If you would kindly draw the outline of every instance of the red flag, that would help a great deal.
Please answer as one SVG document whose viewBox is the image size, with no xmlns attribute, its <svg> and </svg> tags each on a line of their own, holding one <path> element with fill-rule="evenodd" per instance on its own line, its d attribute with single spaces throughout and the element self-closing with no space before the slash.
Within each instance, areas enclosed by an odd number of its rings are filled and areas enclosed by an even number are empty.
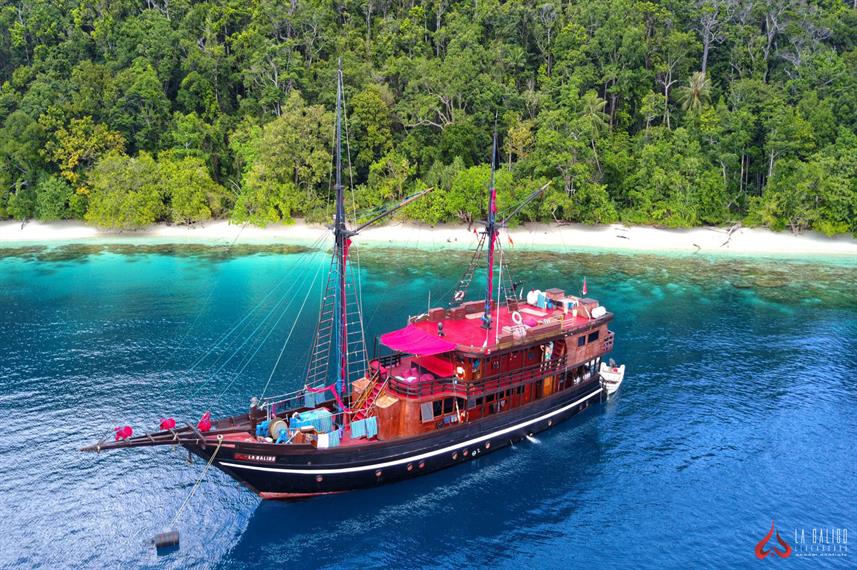
<svg viewBox="0 0 857 570">
<path fill-rule="evenodd" d="M 206 411 L 201 418 L 196 427 L 202 432 L 207 432 L 211 430 L 212 424 L 211 419 L 211 415 L 210 411 Z"/>
<path fill-rule="evenodd" d="M 586 280 L 585 276 L 583 280 L 582 294 L 585 295 L 588 293 Z"/>
<path fill-rule="evenodd" d="M 126 426 L 122 427 L 117 427 L 114 429 L 115 433 L 115 441 L 118 441 L 130 438 L 133 434 L 133 430 L 130 426 Z"/>
</svg>

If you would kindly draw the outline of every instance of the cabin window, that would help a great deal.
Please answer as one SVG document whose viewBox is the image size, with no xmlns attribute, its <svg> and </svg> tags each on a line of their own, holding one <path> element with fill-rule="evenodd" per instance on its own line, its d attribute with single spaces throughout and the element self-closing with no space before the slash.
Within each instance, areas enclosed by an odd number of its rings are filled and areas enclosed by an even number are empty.
<svg viewBox="0 0 857 570">
<path fill-rule="evenodd" d="M 578 347 L 582 347 L 585 345 L 586 341 L 586 336 L 584 335 L 580 335 L 582 336 L 578 337 L 577 342 Z"/>
<path fill-rule="evenodd" d="M 451 413 L 454 409 L 454 403 L 452 398 L 447 398 L 443 400 L 443 414 L 447 414 Z"/>
<path fill-rule="evenodd" d="M 421 419 L 423 423 L 432 421 L 434 417 L 433 408 L 433 403 L 429 402 L 421 403 Z"/>
<path fill-rule="evenodd" d="M 434 417 L 442 415 L 443 412 L 442 407 L 443 409 L 443 404 L 442 400 L 437 400 L 432 403 L 433 405 L 433 415 Z"/>
<path fill-rule="evenodd" d="M 496 394 L 489 394 L 485 399 L 486 402 L 493 402 L 495 398 Z"/>
<path fill-rule="evenodd" d="M 593 342 L 599 339 L 599 331 L 595 331 L 595 332 L 589 334 L 588 337 L 588 342 Z"/>
</svg>

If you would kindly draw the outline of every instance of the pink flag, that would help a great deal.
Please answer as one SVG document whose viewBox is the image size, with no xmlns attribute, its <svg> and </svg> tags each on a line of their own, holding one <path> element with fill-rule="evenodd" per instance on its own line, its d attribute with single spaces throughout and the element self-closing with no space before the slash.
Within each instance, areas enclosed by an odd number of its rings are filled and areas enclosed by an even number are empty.
<svg viewBox="0 0 857 570">
<path fill-rule="evenodd" d="M 582 293 L 583 295 L 587 295 L 588 292 L 587 287 L 586 279 L 584 276 L 583 282 Z"/>
<path fill-rule="evenodd" d="M 212 424 L 211 419 L 211 415 L 210 411 L 206 411 L 201 418 L 196 427 L 202 432 L 207 432 L 211 430 Z"/>
</svg>

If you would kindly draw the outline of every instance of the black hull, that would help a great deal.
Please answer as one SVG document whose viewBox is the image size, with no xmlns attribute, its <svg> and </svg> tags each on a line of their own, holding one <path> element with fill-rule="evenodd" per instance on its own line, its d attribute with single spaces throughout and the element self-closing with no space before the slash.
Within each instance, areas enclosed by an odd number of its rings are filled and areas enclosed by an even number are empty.
<svg viewBox="0 0 857 570">
<path fill-rule="evenodd" d="M 320 450 L 311 446 L 279 445 L 233 442 L 224 443 L 214 460 L 214 465 L 264 498 L 284 499 L 354 490 L 408 479 L 440 470 L 503 448 L 528 436 L 550 428 L 582 411 L 603 398 L 603 390 L 598 381 L 593 379 L 575 389 L 561 392 L 513 410 L 421 436 L 368 445 L 342 447 Z M 208 461 L 217 446 L 186 445 L 189 450 Z"/>
</svg>

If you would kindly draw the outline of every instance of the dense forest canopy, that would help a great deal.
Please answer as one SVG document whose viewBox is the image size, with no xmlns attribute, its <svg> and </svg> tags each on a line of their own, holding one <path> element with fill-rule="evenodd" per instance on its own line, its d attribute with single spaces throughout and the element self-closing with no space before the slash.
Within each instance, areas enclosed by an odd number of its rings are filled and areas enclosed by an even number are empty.
<svg viewBox="0 0 857 570">
<path fill-rule="evenodd" d="M 82 218 L 102 226 L 126 228 L 158 221 L 190 223 L 220 216 L 262 224 L 302 217 L 316 221 L 329 219 L 336 61 L 343 60 L 347 102 L 348 142 L 355 208 L 363 211 L 431 185 L 436 191 L 403 211 L 404 216 L 430 223 L 473 220 L 482 215 L 494 121 L 502 146 L 497 183 L 501 208 L 550 180 L 549 190 L 523 212 L 523 219 L 638 223 L 679 226 L 738 222 L 829 233 L 857 232 L 857 0 L 584 0 L 406 0 L 0 0 L 0 217 L 22 219 Z"/>
</svg>

